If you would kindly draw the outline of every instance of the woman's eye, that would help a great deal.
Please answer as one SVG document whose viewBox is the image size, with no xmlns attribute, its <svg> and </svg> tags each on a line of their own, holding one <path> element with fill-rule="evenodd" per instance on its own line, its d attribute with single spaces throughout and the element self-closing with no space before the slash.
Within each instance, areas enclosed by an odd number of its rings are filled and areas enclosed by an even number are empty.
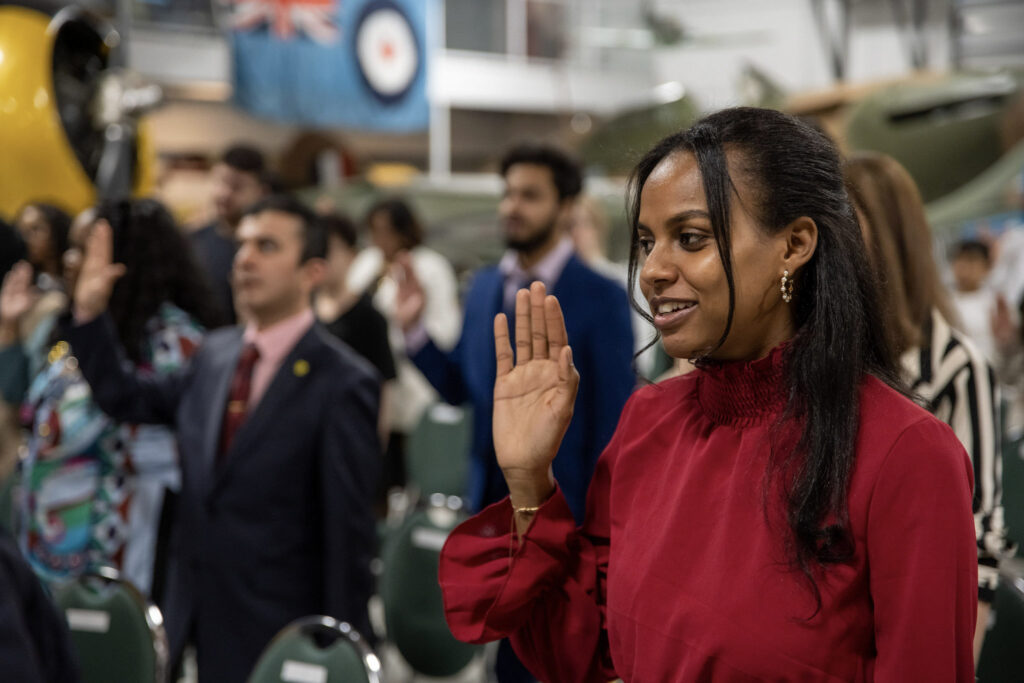
<svg viewBox="0 0 1024 683">
<path fill-rule="evenodd" d="M 649 255 L 653 247 L 653 240 L 641 238 L 638 242 L 639 249 L 643 255 Z"/>
<path fill-rule="evenodd" d="M 681 233 L 679 239 L 681 245 L 685 248 L 695 249 L 703 245 L 703 244 L 706 239 L 706 235 L 699 233 Z"/>
</svg>

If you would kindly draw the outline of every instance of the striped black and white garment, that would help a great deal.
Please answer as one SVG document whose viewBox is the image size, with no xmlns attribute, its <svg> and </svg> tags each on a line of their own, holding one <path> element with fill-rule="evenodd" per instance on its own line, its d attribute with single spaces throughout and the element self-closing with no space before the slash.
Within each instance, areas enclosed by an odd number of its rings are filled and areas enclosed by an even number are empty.
<svg viewBox="0 0 1024 683">
<path fill-rule="evenodd" d="M 993 369 L 973 343 L 950 325 L 937 311 L 933 311 L 929 345 L 905 351 L 901 359 L 905 378 L 918 401 L 938 418 L 952 427 L 973 462 L 975 483 L 973 507 L 978 545 L 979 567 L 979 599 L 991 603 L 998 581 L 998 560 L 1007 550 L 1006 532 L 1001 497 L 1002 466 L 1000 444 L 1001 434 L 999 422 L 999 390 Z"/>
</svg>

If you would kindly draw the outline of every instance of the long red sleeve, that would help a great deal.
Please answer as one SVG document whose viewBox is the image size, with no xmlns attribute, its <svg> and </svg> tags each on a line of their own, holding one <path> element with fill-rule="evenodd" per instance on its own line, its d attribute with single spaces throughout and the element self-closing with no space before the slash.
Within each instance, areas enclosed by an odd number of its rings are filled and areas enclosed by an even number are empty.
<svg viewBox="0 0 1024 683">
<path fill-rule="evenodd" d="M 455 530 L 442 553 L 440 578 L 450 625 L 459 639 L 480 642 L 508 636 L 527 667 L 545 683 L 606 681 L 619 676 L 628 683 L 790 681 L 928 681 L 968 683 L 973 681 L 972 645 L 976 608 L 976 552 L 971 504 L 972 466 L 952 431 L 909 400 L 872 378 L 865 378 L 860 397 L 860 423 L 848 496 L 849 528 L 854 545 L 850 560 L 813 569 L 814 587 L 793 564 L 785 501 L 767 477 L 773 427 L 783 406 L 778 354 L 753 363 L 707 370 L 638 391 L 627 404 L 615 435 L 599 462 L 589 494 L 586 523 L 577 530 L 559 492 L 541 508 L 526 535 L 517 542 L 512 536 L 512 509 L 507 501 L 490 507 Z"/>
<path fill-rule="evenodd" d="M 617 444 L 614 438 L 597 466 L 588 494 L 588 517 L 583 529 L 576 529 L 570 509 L 560 489 L 541 507 L 526 534 L 518 540 L 512 536 L 512 507 L 507 499 L 491 506 L 463 524 L 451 535 L 442 554 L 439 573 L 449 625 L 457 638 L 469 642 L 485 642 L 509 636 L 518 655 L 530 671 L 545 681 L 607 681 L 617 677 L 611 663 L 605 626 L 604 592 L 607 573 L 609 538 L 607 503 L 611 464 Z"/>
<path fill-rule="evenodd" d="M 963 449 L 951 445 L 952 432 L 938 421 L 922 420 L 906 430 L 897 440 L 881 468 L 868 508 L 867 548 L 871 593 L 875 609 L 874 627 L 877 656 L 874 681 L 974 681 L 974 668 L 972 644 L 977 614 L 977 562 L 970 559 L 975 550 L 975 532 L 971 510 L 973 468 Z"/>
</svg>

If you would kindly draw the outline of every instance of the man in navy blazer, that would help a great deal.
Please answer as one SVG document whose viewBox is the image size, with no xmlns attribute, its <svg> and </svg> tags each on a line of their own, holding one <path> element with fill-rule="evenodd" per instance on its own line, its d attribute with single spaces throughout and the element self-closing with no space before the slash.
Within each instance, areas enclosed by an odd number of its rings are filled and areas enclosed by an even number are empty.
<svg viewBox="0 0 1024 683">
<path fill-rule="evenodd" d="M 369 565 L 374 551 L 375 529 L 371 506 L 380 457 L 377 423 L 379 381 L 372 368 L 313 321 L 309 296 L 323 275 L 326 238 L 317 220 L 298 201 L 272 196 L 252 208 L 240 223 L 234 277 L 236 300 L 249 322 L 246 328 L 226 328 L 209 334 L 184 370 L 167 378 L 130 374 L 121 363 L 116 334 L 105 311 L 111 287 L 123 268 L 111 262 L 109 227 L 99 222 L 93 230 L 74 296 L 75 327 L 69 339 L 98 404 L 111 416 L 127 422 L 172 424 L 176 426 L 183 477 L 176 527 L 172 536 L 165 607 L 173 660 L 177 661 L 187 642 L 195 643 L 200 683 L 245 681 L 262 650 L 278 630 L 302 615 L 325 614 L 346 621 L 369 636 L 367 605 L 373 586 Z"/>
<path fill-rule="evenodd" d="M 493 391 L 496 373 L 493 326 L 496 313 L 505 311 L 512 326 L 515 291 L 539 279 L 561 303 L 574 360 L 581 378 L 572 421 L 553 465 L 553 473 L 579 524 L 583 521 L 586 493 L 597 459 L 617 426 L 619 415 L 637 380 L 632 365 L 633 341 L 628 299 L 623 287 L 588 268 L 575 254 L 565 229 L 583 182 L 579 167 L 561 151 L 547 146 L 522 145 L 507 151 L 500 167 L 506 186 L 499 208 L 508 249 L 498 265 L 482 269 L 475 276 L 467 296 L 461 339 L 451 353 L 444 353 L 428 339 L 419 319 L 422 308 L 422 291 L 410 269 L 406 271 L 396 315 L 405 330 L 411 358 L 447 403 L 472 403 L 474 424 L 468 494 L 470 505 L 475 511 L 506 496 L 508 491 L 494 453 L 492 437 Z"/>
</svg>

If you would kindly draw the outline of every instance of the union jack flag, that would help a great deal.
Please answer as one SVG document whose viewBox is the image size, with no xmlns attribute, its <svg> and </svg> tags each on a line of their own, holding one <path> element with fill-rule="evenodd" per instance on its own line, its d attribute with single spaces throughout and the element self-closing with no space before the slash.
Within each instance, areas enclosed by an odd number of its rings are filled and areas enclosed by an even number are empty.
<svg viewBox="0 0 1024 683">
<path fill-rule="evenodd" d="M 317 42 L 324 44 L 333 44 L 339 40 L 340 31 L 335 19 L 340 0 L 224 0 L 232 9 L 230 24 L 235 31 L 250 31 L 266 26 L 279 38 L 285 40 L 293 38 L 297 32 L 301 32 Z"/>
</svg>

